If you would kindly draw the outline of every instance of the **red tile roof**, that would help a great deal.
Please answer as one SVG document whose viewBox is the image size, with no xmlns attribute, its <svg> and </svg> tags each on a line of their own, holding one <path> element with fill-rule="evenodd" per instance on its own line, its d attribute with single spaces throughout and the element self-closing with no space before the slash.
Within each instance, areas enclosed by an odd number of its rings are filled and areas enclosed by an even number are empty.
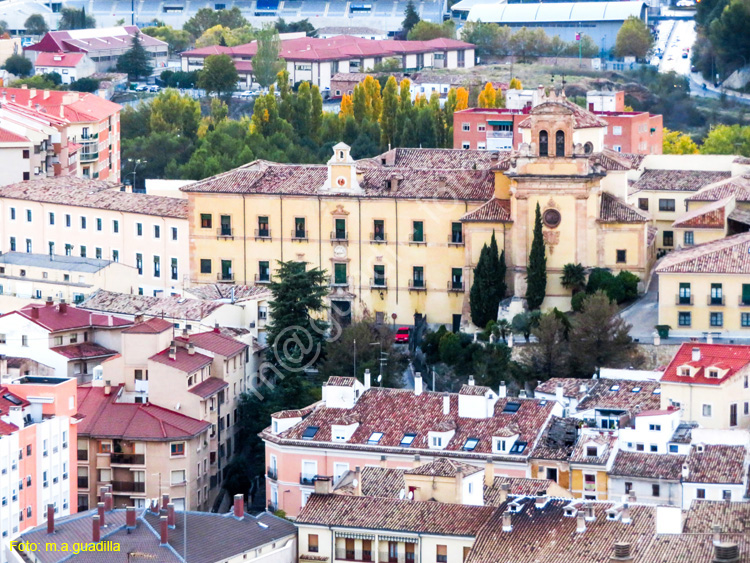
<svg viewBox="0 0 750 563">
<path fill-rule="evenodd" d="M 349 387 L 353 387 L 355 382 L 355 377 L 340 377 L 334 376 L 329 378 L 326 383 L 326 386 L 334 386 Z"/>
<path fill-rule="evenodd" d="M 19 430 L 19 429 L 16 425 L 0 420 L 0 435 L 9 435 Z"/>
<path fill-rule="evenodd" d="M 639 452 L 619 451 L 616 457 L 612 468 L 609 472 L 610 475 L 639 477 L 651 479 L 664 479 L 674 481 L 680 481 L 682 473 L 682 465 L 688 457 L 683 455 L 663 454 L 643 453 Z"/>
<path fill-rule="evenodd" d="M 611 456 L 615 453 L 615 449 L 617 445 L 617 435 L 606 433 L 599 433 L 595 434 L 584 434 L 580 436 L 576 444 L 570 457 L 570 462 L 573 463 L 597 465 L 603 465 L 607 464 Z M 588 446 L 597 445 L 597 456 L 588 456 Z"/>
<path fill-rule="evenodd" d="M 19 396 L 14 393 L 10 392 L 8 388 L 3 386 L 4 387 L 0 387 L 0 415 L 7 416 L 11 408 L 24 407 L 31 405 L 27 400 Z"/>
<path fill-rule="evenodd" d="M 484 396 L 488 393 L 492 392 L 492 388 L 485 386 L 479 386 L 472 384 L 463 384 L 459 391 L 459 395 L 476 396 Z"/>
<path fill-rule="evenodd" d="M 650 216 L 642 211 L 628 204 L 619 198 L 607 192 L 602 192 L 601 197 L 600 212 L 598 220 L 602 222 L 619 223 L 642 223 L 650 221 Z"/>
<path fill-rule="evenodd" d="M 706 186 L 691 196 L 687 201 L 717 201 L 731 196 L 735 197 L 737 202 L 750 202 L 750 177 L 746 175 L 741 176 L 736 176 L 717 184 Z"/>
<path fill-rule="evenodd" d="M 197 385 L 189 389 L 189 392 L 205 399 L 215 394 L 222 389 L 228 387 L 228 383 L 220 378 L 214 377 L 209 377 Z"/>
<path fill-rule="evenodd" d="M 74 67 L 79 64 L 84 57 L 86 53 L 74 53 L 52 52 L 40 52 L 34 62 L 35 67 L 65 67 L 69 68 Z"/>
<path fill-rule="evenodd" d="M 657 273 L 710 273 L 733 274 L 750 274 L 750 232 L 746 232 L 681 250 L 670 252 L 655 269 Z"/>
<path fill-rule="evenodd" d="M 24 48 L 26 50 L 40 52 L 79 52 L 102 51 L 113 51 L 117 54 L 130 48 L 132 44 L 133 37 L 138 34 L 141 45 L 145 47 L 162 47 L 166 50 L 167 44 L 159 39 L 140 33 L 137 26 L 132 25 L 105 28 L 50 31 L 37 43 Z"/>
<path fill-rule="evenodd" d="M 78 436 L 88 436 L 100 438 L 114 438 L 153 441 L 166 441 L 193 438 L 211 427 L 209 422 L 201 421 L 153 404 L 117 403 L 116 399 L 121 386 L 113 387 L 109 396 L 105 394 L 103 387 L 82 386 L 78 388 L 79 414 L 85 415 L 78 427 Z"/>
<path fill-rule="evenodd" d="M 693 445 L 687 459 L 689 474 L 683 481 L 690 483 L 702 483 L 743 484 L 745 476 L 745 460 L 747 453 L 745 446 L 713 445 L 703 445 L 703 452 L 698 451 L 699 445 Z"/>
<path fill-rule="evenodd" d="M 116 351 L 108 349 L 93 342 L 83 342 L 72 344 L 50 348 L 51 350 L 71 360 L 80 359 L 102 358 L 117 355 Z"/>
<path fill-rule="evenodd" d="M 681 170 L 646 169 L 630 190 L 631 194 L 644 190 L 655 191 L 696 191 L 705 186 L 729 178 L 731 173 L 727 171 Z"/>
<path fill-rule="evenodd" d="M 26 137 L 15 133 L 9 130 L 0 127 L 0 143 L 30 143 L 30 140 Z"/>
<path fill-rule="evenodd" d="M 704 206 L 687 212 L 674 222 L 672 226 L 676 228 L 704 228 L 723 229 L 725 224 L 726 212 L 726 207 L 732 197 L 713 202 Z"/>
<path fill-rule="evenodd" d="M 131 327 L 124 329 L 122 333 L 133 334 L 158 334 L 173 328 L 174 324 L 160 318 L 154 317 L 139 323 L 135 324 Z"/>
<path fill-rule="evenodd" d="M 312 494 L 296 519 L 297 524 L 313 524 L 327 526 L 372 529 L 454 536 L 474 536 L 495 511 L 495 507 L 473 506 L 440 503 L 432 501 L 411 501 L 380 497 Z"/>
<path fill-rule="evenodd" d="M 177 340 L 188 343 L 192 343 L 196 348 L 200 348 L 219 355 L 227 357 L 232 357 L 244 351 L 248 345 L 231 337 L 223 335 L 219 331 L 215 330 L 201 333 L 191 334 L 188 338 L 178 337 Z"/>
<path fill-rule="evenodd" d="M 589 386 L 586 396 L 581 399 L 577 407 L 578 412 L 589 409 L 610 409 L 627 411 L 632 414 L 645 410 L 652 410 L 660 408 L 661 401 L 659 393 L 654 393 L 661 388 L 660 382 L 613 379 L 597 379 L 588 381 Z"/>
<path fill-rule="evenodd" d="M 19 310 L 7 313 L 2 316 L 18 314 L 52 332 L 63 331 L 79 328 L 120 328 L 132 325 L 131 321 L 116 316 L 91 313 L 67 304 L 63 307 L 64 311 L 60 312 L 60 305 L 45 305 L 28 304 Z M 37 309 L 38 317 L 33 317 L 32 309 Z"/>
<path fill-rule="evenodd" d="M 692 384 L 720 385 L 727 381 L 740 371 L 746 371 L 750 362 L 750 346 L 721 344 L 689 343 L 683 343 L 667 367 L 661 379 L 664 382 Z M 727 370 L 726 375 L 716 378 L 706 376 L 707 368 L 720 365 Z M 685 364 L 698 369 L 692 376 L 679 375 L 679 368 Z M 698 349 L 700 353 L 700 359 L 692 361 L 692 349 Z"/>
<path fill-rule="evenodd" d="M 557 114 L 558 115 L 562 113 L 573 115 L 574 119 L 574 128 L 578 129 L 585 128 L 602 128 L 607 127 L 608 123 L 598 117 L 593 113 L 588 111 L 573 103 L 566 100 L 559 100 L 543 102 L 534 107 L 531 111 L 531 115 Z M 530 128 L 532 123 L 532 118 L 530 117 L 525 119 L 518 124 L 518 128 Z"/>
<path fill-rule="evenodd" d="M 506 484 L 510 486 L 508 493 L 511 495 L 526 496 L 536 496 L 540 493 L 549 494 L 548 491 L 555 482 L 551 480 L 541 479 L 510 477 L 499 476 L 494 478 L 492 486 L 484 488 L 484 499 L 485 505 L 492 506 L 499 506 L 503 504 L 501 500 L 502 492 L 502 485 Z"/>
<path fill-rule="evenodd" d="M 84 123 L 97 122 L 101 121 L 119 113 L 123 106 L 109 101 L 94 94 L 68 91 L 0 87 L 0 101 L 14 102 L 20 106 L 35 107 L 38 103 L 41 107 L 41 111 L 57 117 L 61 117 L 61 108 L 64 117 L 72 122 Z"/>
<path fill-rule="evenodd" d="M 191 355 L 185 347 L 178 346 L 174 360 L 169 357 L 169 348 L 166 349 L 150 357 L 149 360 L 165 365 L 185 373 L 192 373 L 212 363 L 212 358 L 203 354 L 195 352 Z"/>
<path fill-rule="evenodd" d="M 493 198 L 476 209 L 463 215 L 460 220 L 463 222 L 512 222 L 510 215 L 510 200 L 502 200 L 497 198 Z"/>
<path fill-rule="evenodd" d="M 464 476 L 472 475 L 483 470 L 483 468 L 458 461 L 445 458 L 437 458 L 436 460 L 405 471 L 406 475 L 434 476 L 439 477 L 455 477 L 460 470 Z"/>
</svg>

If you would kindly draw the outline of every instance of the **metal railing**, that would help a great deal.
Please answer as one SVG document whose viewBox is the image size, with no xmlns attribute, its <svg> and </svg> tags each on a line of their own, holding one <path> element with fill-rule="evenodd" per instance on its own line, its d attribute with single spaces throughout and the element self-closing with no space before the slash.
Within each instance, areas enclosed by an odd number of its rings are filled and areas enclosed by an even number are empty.
<svg viewBox="0 0 750 563">
<path fill-rule="evenodd" d="M 145 454 L 117 453 L 112 453 L 110 459 L 110 464 L 133 465 L 145 465 Z"/>
<path fill-rule="evenodd" d="M 412 244 L 425 244 L 427 243 L 425 234 L 420 235 L 416 235 L 413 233 L 409 235 L 409 243 Z"/>
<path fill-rule="evenodd" d="M 307 240 L 308 238 L 308 231 L 306 230 L 299 230 L 295 229 L 291 231 L 291 236 L 293 240 Z"/>
<path fill-rule="evenodd" d="M 278 478 L 278 469 L 276 468 L 268 467 L 267 471 L 267 475 L 270 479 L 277 480 Z"/>
<path fill-rule="evenodd" d="M 387 289 L 387 278 L 383 276 L 384 277 L 380 277 L 370 278 L 370 287 L 374 289 Z"/>
<path fill-rule="evenodd" d="M 254 279 L 256 284 L 257 283 L 269 283 L 271 282 L 270 278 L 270 274 L 263 276 L 259 274 L 255 274 Z"/>
<path fill-rule="evenodd" d="M 336 548 L 336 559 L 340 561 L 357 562 L 373 562 L 372 551 L 362 551 L 360 556 L 358 558 L 356 550 L 348 550 L 344 548 Z M 381 559 L 382 562 L 387 560 Z"/>
<path fill-rule="evenodd" d="M 145 482 L 123 481 L 111 481 L 113 491 L 117 492 L 140 493 L 145 493 Z"/>
<path fill-rule="evenodd" d="M 386 243 L 387 241 L 387 237 L 385 233 L 370 233 L 370 242 L 373 243 Z"/>
<path fill-rule="evenodd" d="M 96 161 L 99 157 L 99 155 L 98 151 L 96 152 L 80 152 L 79 155 L 79 160 L 82 162 Z"/>
<path fill-rule="evenodd" d="M 229 282 L 233 282 L 235 278 L 233 273 L 223 273 L 219 272 L 221 273 L 217 273 L 217 279 L 218 281 Z"/>
<path fill-rule="evenodd" d="M 409 290 L 418 291 L 426 291 L 426 281 L 423 279 L 409 279 L 408 286 Z"/>
<path fill-rule="evenodd" d="M 459 282 L 456 282 L 451 280 L 447 282 L 447 288 L 449 292 L 464 292 L 464 285 L 463 281 Z"/>
<path fill-rule="evenodd" d="M 739 307 L 740 306 L 750 306 L 750 299 L 743 299 L 743 298 L 740 294 L 738 302 Z"/>
<path fill-rule="evenodd" d="M 675 301 L 676 305 L 693 305 L 694 303 L 694 299 L 692 294 L 688 296 L 684 296 L 676 295 Z"/>
<path fill-rule="evenodd" d="M 707 305 L 712 306 L 724 306 L 725 304 L 725 298 L 723 295 L 718 297 L 716 297 L 709 295 L 707 298 Z"/>
<path fill-rule="evenodd" d="M 449 245 L 464 245 L 464 243 L 462 233 L 456 233 L 460 235 L 461 236 L 457 236 L 454 234 L 448 235 L 447 240 Z"/>
<path fill-rule="evenodd" d="M 337 280 L 335 276 L 329 276 L 329 285 L 335 287 L 346 287 L 352 284 L 349 276 L 346 277 L 342 280 Z"/>
<path fill-rule="evenodd" d="M 315 480 L 317 476 L 315 475 L 310 475 L 300 474 L 300 484 L 305 485 L 313 485 Z"/>
<path fill-rule="evenodd" d="M 255 238 L 266 239 L 266 238 L 270 239 L 271 237 L 271 230 L 269 229 L 255 229 Z"/>
<path fill-rule="evenodd" d="M 235 237 L 233 233 L 234 229 L 230 227 L 220 227 L 218 228 L 217 229 L 217 237 L 222 238 L 231 238 Z"/>
<path fill-rule="evenodd" d="M 331 241 L 348 241 L 349 237 L 348 236 L 348 232 L 344 231 L 333 231 L 330 235 Z"/>
</svg>

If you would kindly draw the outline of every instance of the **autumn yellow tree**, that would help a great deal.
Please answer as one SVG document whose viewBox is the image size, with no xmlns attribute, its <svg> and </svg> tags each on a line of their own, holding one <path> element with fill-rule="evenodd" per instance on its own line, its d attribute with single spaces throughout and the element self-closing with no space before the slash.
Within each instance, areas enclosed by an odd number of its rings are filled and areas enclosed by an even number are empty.
<svg viewBox="0 0 750 563">
<path fill-rule="evenodd" d="M 494 108 L 495 106 L 496 91 L 490 82 L 487 82 L 483 90 L 479 93 L 478 97 L 477 104 L 479 108 Z"/>
<path fill-rule="evenodd" d="M 341 102 L 341 107 L 339 116 L 344 122 L 349 116 L 354 117 L 354 110 L 352 98 L 349 94 L 343 94 Z"/>
<path fill-rule="evenodd" d="M 380 83 L 372 76 L 368 75 L 363 82 L 364 90 L 366 95 L 367 117 L 374 121 L 379 120 L 382 110 L 382 100 Z"/>
<path fill-rule="evenodd" d="M 680 131 L 675 131 L 664 128 L 663 131 L 663 154 L 697 154 L 699 151 L 697 144 L 692 140 L 690 136 Z"/>
<path fill-rule="evenodd" d="M 522 90 L 522 85 L 521 81 L 517 78 L 512 78 L 509 84 L 508 90 L 509 89 L 518 90 Z"/>
<path fill-rule="evenodd" d="M 469 91 L 465 88 L 461 87 L 456 90 L 456 102 L 455 111 L 460 111 L 468 108 Z"/>
</svg>

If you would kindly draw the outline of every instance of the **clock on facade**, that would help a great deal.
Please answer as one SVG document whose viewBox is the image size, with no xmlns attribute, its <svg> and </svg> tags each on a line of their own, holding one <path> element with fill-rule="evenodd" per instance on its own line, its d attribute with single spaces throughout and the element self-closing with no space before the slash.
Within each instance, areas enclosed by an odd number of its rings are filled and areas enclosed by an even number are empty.
<svg viewBox="0 0 750 563">
<path fill-rule="evenodd" d="M 549 228 L 555 228 L 560 224 L 561 220 L 561 216 L 560 212 L 556 209 L 547 209 L 543 214 L 542 219 L 544 224 Z"/>
<path fill-rule="evenodd" d="M 346 179 L 342 176 L 337 178 L 337 184 L 341 187 L 342 187 L 346 185 Z"/>
</svg>

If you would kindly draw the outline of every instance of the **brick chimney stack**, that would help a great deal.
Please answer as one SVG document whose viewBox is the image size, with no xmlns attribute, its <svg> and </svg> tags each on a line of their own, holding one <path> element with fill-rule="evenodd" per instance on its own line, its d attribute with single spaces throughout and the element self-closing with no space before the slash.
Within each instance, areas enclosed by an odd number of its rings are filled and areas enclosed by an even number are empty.
<svg viewBox="0 0 750 563">
<path fill-rule="evenodd" d="M 167 506 L 167 519 L 168 525 L 170 529 L 174 529 L 176 524 L 175 512 L 175 508 L 174 503 L 170 502 Z"/>
<path fill-rule="evenodd" d="M 239 520 L 243 519 L 244 515 L 244 498 L 242 494 L 234 494 L 233 511 L 233 516 Z"/>
<path fill-rule="evenodd" d="M 106 526 L 105 519 L 105 503 L 100 501 L 97 505 L 97 510 L 99 519 L 99 523 L 101 527 L 102 527 Z"/>
<path fill-rule="evenodd" d="M 614 546 L 614 555 L 610 559 L 610 563 L 620 563 L 631 562 L 634 560 L 632 554 L 631 548 L 631 544 L 626 542 L 616 542 Z"/>
<path fill-rule="evenodd" d="M 160 546 L 164 546 L 168 545 L 168 520 L 167 516 L 160 516 Z"/>
<path fill-rule="evenodd" d="M 98 515 L 94 515 L 92 519 L 92 542 L 97 544 L 100 540 L 100 518 Z"/>
<path fill-rule="evenodd" d="M 130 529 L 134 529 L 136 526 L 136 509 L 134 506 L 126 507 L 126 528 Z"/>
<path fill-rule="evenodd" d="M 166 510 L 170 501 L 170 499 L 169 494 L 162 494 L 162 501 L 161 508 L 162 510 Z"/>
<path fill-rule="evenodd" d="M 54 533 L 55 529 L 54 512 L 54 504 L 47 504 L 47 533 L 50 534 Z"/>
<path fill-rule="evenodd" d="M 491 458 L 487 458 L 485 465 L 485 469 L 484 478 L 485 486 L 489 488 L 493 485 L 494 481 L 494 467 L 493 462 Z"/>
<path fill-rule="evenodd" d="M 106 492 L 104 496 L 105 510 L 106 511 L 108 512 L 113 510 L 113 496 L 111 492 Z"/>
</svg>

